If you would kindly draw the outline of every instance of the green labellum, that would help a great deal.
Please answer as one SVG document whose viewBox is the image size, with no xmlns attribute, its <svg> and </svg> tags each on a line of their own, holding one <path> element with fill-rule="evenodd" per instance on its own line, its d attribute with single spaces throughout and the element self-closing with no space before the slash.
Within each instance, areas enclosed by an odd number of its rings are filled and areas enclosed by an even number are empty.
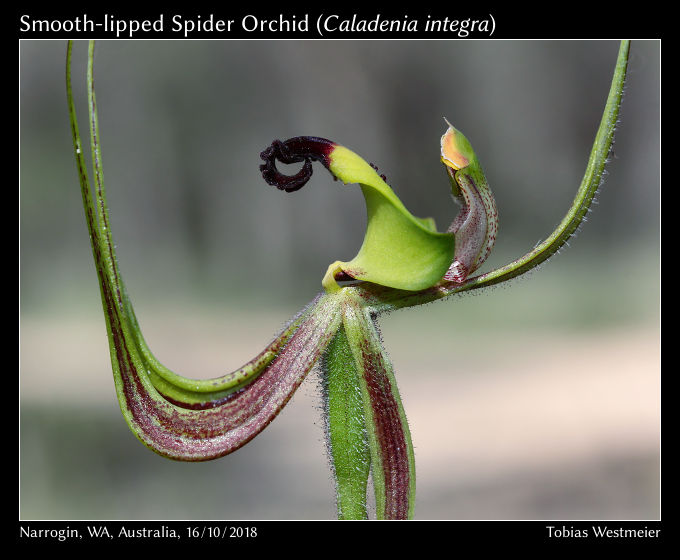
<svg viewBox="0 0 680 560">
<path fill-rule="evenodd" d="M 421 290 L 436 284 L 447 271 L 453 259 L 455 247 L 454 234 L 437 232 L 434 222 L 431 218 L 417 218 L 408 211 L 389 186 L 367 162 L 353 152 L 339 145 L 331 154 L 329 169 L 336 177 L 346 183 L 358 183 L 361 187 L 366 202 L 368 221 L 365 238 L 357 256 L 349 262 L 337 261 L 330 265 L 323 281 L 326 290 L 333 291 L 339 289 L 334 277 L 341 271 L 356 279 L 404 290 Z"/>
</svg>

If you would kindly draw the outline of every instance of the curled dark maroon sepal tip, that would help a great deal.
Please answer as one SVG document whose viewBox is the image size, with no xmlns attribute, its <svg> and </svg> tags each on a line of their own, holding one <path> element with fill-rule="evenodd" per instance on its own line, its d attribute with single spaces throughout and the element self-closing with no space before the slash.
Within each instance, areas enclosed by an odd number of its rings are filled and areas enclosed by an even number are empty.
<svg viewBox="0 0 680 560">
<path fill-rule="evenodd" d="M 270 147 L 261 152 L 260 156 L 266 163 L 259 165 L 264 180 L 270 185 L 287 192 L 297 191 L 305 185 L 312 175 L 312 161 L 319 161 L 328 169 L 330 165 L 330 154 L 337 145 L 333 142 L 322 138 L 307 136 L 302 136 L 289 139 L 283 142 L 279 140 L 274 140 Z M 285 164 L 291 164 L 304 162 L 302 169 L 294 175 L 285 175 L 276 168 L 276 159 Z"/>
</svg>

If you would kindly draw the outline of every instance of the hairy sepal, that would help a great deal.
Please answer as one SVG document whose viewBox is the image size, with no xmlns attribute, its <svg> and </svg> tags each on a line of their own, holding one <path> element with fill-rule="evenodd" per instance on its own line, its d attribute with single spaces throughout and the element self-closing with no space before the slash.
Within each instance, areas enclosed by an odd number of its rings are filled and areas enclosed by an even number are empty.
<svg viewBox="0 0 680 560">
<path fill-rule="evenodd" d="M 364 399 L 361 380 L 344 327 L 340 327 L 327 349 L 321 362 L 322 380 L 326 425 L 327 445 L 336 485 L 338 519 L 367 519 L 367 485 L 370 472 L 370 454 L 364 409 Z"/>
<path fill-rule="evenodd" d="M 311 305 L 292 321 L 264 351 L 237 371 L 212 380 L 192 380 L 173 373 L 154 358 L 144 341 L 122 278 L 115 253 L 106 201 L 93 74 L 94 43 L 90 41 L 87 76 L 90 141 L 93 163 L 94 188 L 91 188 L 84 158 L 71 87 L 71 64 L 72 42 L 67 46 L 67 94 L 75 157 L 96 270 L 99 281 L 117 395 L 122 412 L 130 428 L 143 443 L 160 454 L 173 459 L 192 461 L 214 459 L 238 449 L 268 425 L 286 403 L 322 354 L 342 321 L 338 303 L 324 296 L 317 297 Z"/>
<path fill-rule="evenodd" d="M 385 352 L 376 323 L 359 298 L 346 297 L 343 309 L 343 324 L 359 376 L 360 386 L 363 394 L 364 410 L 371 460 L 371 470 L 376 502 L 376 515 L 378 519 L 409 519 L 413 517 L 415 502 L 415 461 L 409 428 L 390 361 Z"/>
</svg>

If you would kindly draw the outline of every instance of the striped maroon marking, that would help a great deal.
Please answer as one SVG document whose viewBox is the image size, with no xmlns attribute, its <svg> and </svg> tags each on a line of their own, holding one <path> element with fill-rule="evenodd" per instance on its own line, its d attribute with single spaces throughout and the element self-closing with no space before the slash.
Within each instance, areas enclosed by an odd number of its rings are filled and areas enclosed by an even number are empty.
<svg viewBox="0 0 680 560">
<path fill-rule="evenodd" d="M 120 319 L 110 286 L 104 281 L 102 285 L 111 326 L 111 330 L 127 408 L 131 413 L 137 434 L 150 447 L 160 454 L 173 459 L 191 461 L 210 460 L 230 453 L 244 445 L 267 426 L 287 403 L 322 353 L 331 338 L 322 325 L 317 331 L 312 317 L 301 324 L 278 356 L 251 384 L 220 406 L 205 410 L 178 409 L 159 397 L 154 398 L 145 387 L 137 371 L 120 325 Z"/>
<path fill-rule="evenodd" d="M 385 373 L 386 367 L 380 354 L 374 352 L 366 340 L 361 347 L 364 366 L 363 372 L 373 412 L 373 422 L 381 454 L 385 486 L 385 519 L 407 519 L 409 503 L 409 466 L 408 447 L 397 401 L 395 400 L 389 378 Z"/>
</svg>

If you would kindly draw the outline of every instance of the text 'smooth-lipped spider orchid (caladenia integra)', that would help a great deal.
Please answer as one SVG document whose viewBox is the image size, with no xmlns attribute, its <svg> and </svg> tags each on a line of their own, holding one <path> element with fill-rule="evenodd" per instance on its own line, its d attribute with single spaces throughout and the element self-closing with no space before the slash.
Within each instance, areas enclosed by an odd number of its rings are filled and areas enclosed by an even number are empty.
<svg viewBox="0 0 680 560">
<path fill-rule="evenodd" d="M 181 461 L 203 461 L 225 456 L 249 442 L 277 416 L 315 365 L 321 369 L 328 448 L 337 492 L 338 518 L 367 519 L 367 492 L 369 476 L 373 483 L 378 519 L 405 519 L 413 517 L 415 498 L 415 463 L 410 434 L 393 371 L 382 344 L 376 319 L 384 312 L 443 299 L 454 294 L 496 284 L 523 274 L 555 254 L 578 228 L 600 184 L 613 139 L 626 72 L 629 44 L 626 40 L 621 45 L 607 102 L 581 186 L 567 215 L 548 238 L 519 259 L 485 274 L 473 275 L 489 255 L 496 239 L 498 218 L 496 205 L 482 168 L 467 138 L 447 122 L 440 144 L 441 161 L 450 180 L 452 195 L 461 208 L 446 231 L 438 231 L 432 219 L 415 217 L 405 207 L 375 167 L 341 144 L 318 137 L 302 136 L 274 142 L 262 152 L 261 174 L 267 183 L 287 192 L 297 191 L 311 179 L 313 165 L 321 164 L 343 184 L 359 184 L 365 199 L 368 218 L 365 238 L 354 260 L 331 262 L 322 281 L 323 291 L 298 313 L 266 348 L 236 371 L 208 380 L 189 379 L 172 372 L 155 358 L 143 338 L 117 262 L 106 201 L 93 75 L 94 42 L 90 42 L 87 78 L 90 142 L 93 164 L 93 181 L 88 177 L 71 88 L 71 41 L 67 50 L 67 94 L 75 155 L 94 260 L 99 281 L 118 401 L 127 423 L 139 440 L 160 455 Z M 276 163 L 303 165 L 298 173 L 286 176 L 277 169 Z"/>
</svg>

